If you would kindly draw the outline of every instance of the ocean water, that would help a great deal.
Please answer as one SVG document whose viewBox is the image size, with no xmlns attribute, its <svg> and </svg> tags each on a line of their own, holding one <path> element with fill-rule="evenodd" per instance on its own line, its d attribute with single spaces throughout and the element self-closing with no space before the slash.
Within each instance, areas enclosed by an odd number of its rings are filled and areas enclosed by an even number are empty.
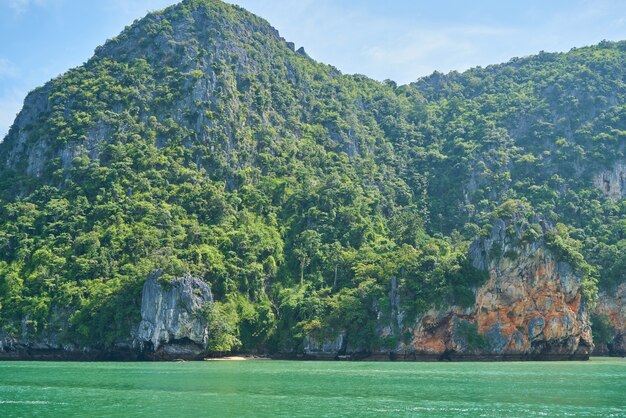
<svg viewBox="0 0 626 418">
<path fill-rule="evenodd" d="M 316 417 L 331 416 L 518 417 L 522 416 L 537 417 L 626 417 L 626 359 L 595 358 L 586 362 L 473 362 L 453 363 L 243 361 L 212 361 L 181 363 L 94 363 L 0 362 L 0 417 L 116 417 L 149 416 L 173 417 L 226 416 L 305 416 Z"/>
</svg>

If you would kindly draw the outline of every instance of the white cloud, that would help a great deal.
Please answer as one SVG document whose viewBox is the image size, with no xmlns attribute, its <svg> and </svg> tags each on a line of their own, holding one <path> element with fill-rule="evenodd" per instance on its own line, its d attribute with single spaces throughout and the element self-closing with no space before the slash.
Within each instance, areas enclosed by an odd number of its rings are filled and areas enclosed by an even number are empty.
<svg viewBox="0 0 626 418">
<path fill-rule="evenodd" d="M 440 28 L 417 30 L 412 31 L 407 34 L 396 39 L 386 41 L 385 43 L 367 47 L 363 49 L 365 55 L 375 61 L 391 64 L 404 64 L 416 61 L 427 59 L 433 54 L 440 55 L 443 51 L 452 56 L 460 54 L 465 55 L 473 53 L 476 49 L 474 44 L 477 38 L 501 35 L 507 31 L 503 29 L 484 27 L 454 27 L 450 28 Z"/>
<path fill-rule="evenodd" d="M 30 2 L 30 0 L 7 0 L 8 6 L 15 11 L 19 13 L 20 13 L 24 12 L 27 8 Z"/>
<path fill-rule="evenodd" d="M 45 5 L 56 0 L 6 0 L 9 7 L 15 12 L 19 14 L 25 13 L 32 6 L 38 6 Z"/>
<path fill-rule="evenodd" d="M 2 79 L 15 77 L 18 73 L 18 69 L 16 65 L 8 59 L 0 58 L 0 80 Z"/>
<path fill-rule="evenodd" d="M 361 55 L 376 71 L 375 77 L 379 78 L 386 73 L 391 78 L 400 82 L 408 82 L 416 80 L 420 76 L 426 75 L 434 71 L 464 70 L 484 62 L 484 46 L 498 38 L 514 35 L 515 31 L 509 28 L 485 26 L 454 26 L 450 27 L 433 27 L 410 31 L 404 34 L 398 34 L 394 37 L 378 41 L 374 44 L 366 46 L 361 49 Z"/>
</svg>

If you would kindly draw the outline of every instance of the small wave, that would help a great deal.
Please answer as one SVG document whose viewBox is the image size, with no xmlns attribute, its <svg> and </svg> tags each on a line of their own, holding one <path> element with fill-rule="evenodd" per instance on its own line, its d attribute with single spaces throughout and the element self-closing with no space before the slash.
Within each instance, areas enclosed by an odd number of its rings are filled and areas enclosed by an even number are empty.
<svg viewBox="0 0 626 418">
<path fill-rule="evenodd" d="M 0 404 L 14 404 L 35 405 L 65 405 L 66 403 L 53 402 L 41 400 L 0 400 Z"/>
</svg>

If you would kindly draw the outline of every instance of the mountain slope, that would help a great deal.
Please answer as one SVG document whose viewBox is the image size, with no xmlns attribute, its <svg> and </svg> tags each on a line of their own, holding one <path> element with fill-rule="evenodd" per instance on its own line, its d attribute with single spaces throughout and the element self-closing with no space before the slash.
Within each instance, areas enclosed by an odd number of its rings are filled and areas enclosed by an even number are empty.
<svg viewBox="0 0 626 418">
<path fill-rule="evenodd" d="M 567 263 L 577 281 L 577 329 L 586 326 L 587 305 L 594 303 L 597 278 L 608 293 L 623 280 L 624 188 L 620 189 L 619 161 L 623 161 L 624 43 L 607 43 L 562 54 L 543 54 L 465 73 L 435 74 L 408 86 L 380 83 L 358 75 L 346 75 L 297 51 L 266 22 L 240 8 L 211 0 L 189 0 L 141 19 L 99 48 L 89 62 L 32 91 L 0 149 L 0 325 L 5 336 L 22 335 L 23 345 L 45 340 L 51 347 L 62 343 L 106 349 L 130 344 L 131 332 L 141 320 L 141 290 L 149 274 L 158 271 L 164 284 L 189 274 L 210 285 L 213 294 L 207 316 L 209 336 L 204 349 L 223 352 L 239 349 L 278 352 L 298 352 L 340 337 L 339 351 L 416 350 L 423 315 L 456 307 L 458 315 L 476 304 L 487 281 L 486 265 L 467 253 L 472 240 L 488 236 L 499 219 L 517 219 L 520 231 L 533 230 L 539 218 L 547 220 L 532 239 L 550 248 L 546 259 Z M 549 344 L 534 345 L 533 352 L 576 353 L 580 345 L 591 346 L 590 338 L 565 327 L 565 333 Z M 495 325 L 467 315 L 463 319 L 483 335 Z M 516 353 L 530 352 L 530 330 L 521 333 L 526 342 Z M 517 325 L 526 327 L 536 312 L 532 310 Z M 527 244 L 528 236 L 510 248 L 513 252 Z M 499 353 L 486 346 L 475 352 Z"/>
</svg>

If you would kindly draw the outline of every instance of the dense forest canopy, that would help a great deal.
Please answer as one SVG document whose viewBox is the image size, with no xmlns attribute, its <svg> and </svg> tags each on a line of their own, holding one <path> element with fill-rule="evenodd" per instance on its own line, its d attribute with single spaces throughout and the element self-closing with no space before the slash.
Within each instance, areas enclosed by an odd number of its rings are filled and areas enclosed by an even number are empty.
<svg viewBox="0 0 626 418">
<path fill-rule="evenodd" d="M 534 213 L 556 226 L 549 243 L 585 273 L 585 295 L 591 304 L 599 287 L 609 292 L 626 278 L 626 201 L 621 193 L 608 194 L 595 180 L 623 163 L 626 134 L 626 42 L 610 42 L 557 54 L 544 53 L 462 73 L 434 74 L 408 85 L 374 81 L 362 75 L 346 75 L 295 50 L 266 22 L 240 8 L 211 0 L 188 0 L 147 16 L 95 51 L 94 58 L 30 93 L 22 110 L 0 148 L 0 326 L 5 332 L 41 334 L 55 328 L 65 330 L 64 338 L 91 346 L 108 347 L 127 337 L 129 329 L 138 322 L 141 288 L 149 272 L 163 270 L 163 282 L 189 272 L 210 284 L 217 301 L 208 312 L 212 326 L 210 350 L 299 348 L 305 335 L 330 335 L 342 329 L 355 346 L 394 345 L 376 338 L 376 315 L 389 309 L 390 281 L 397 281 L 405 317 L 414 317 L 433 306 L 474 304 L 474 291 L 486 278 L 468 262 L 468 247 L 475 238 L 487 234 L 494 219 L 522 209 L 530 219 Z"/>
</svg>

